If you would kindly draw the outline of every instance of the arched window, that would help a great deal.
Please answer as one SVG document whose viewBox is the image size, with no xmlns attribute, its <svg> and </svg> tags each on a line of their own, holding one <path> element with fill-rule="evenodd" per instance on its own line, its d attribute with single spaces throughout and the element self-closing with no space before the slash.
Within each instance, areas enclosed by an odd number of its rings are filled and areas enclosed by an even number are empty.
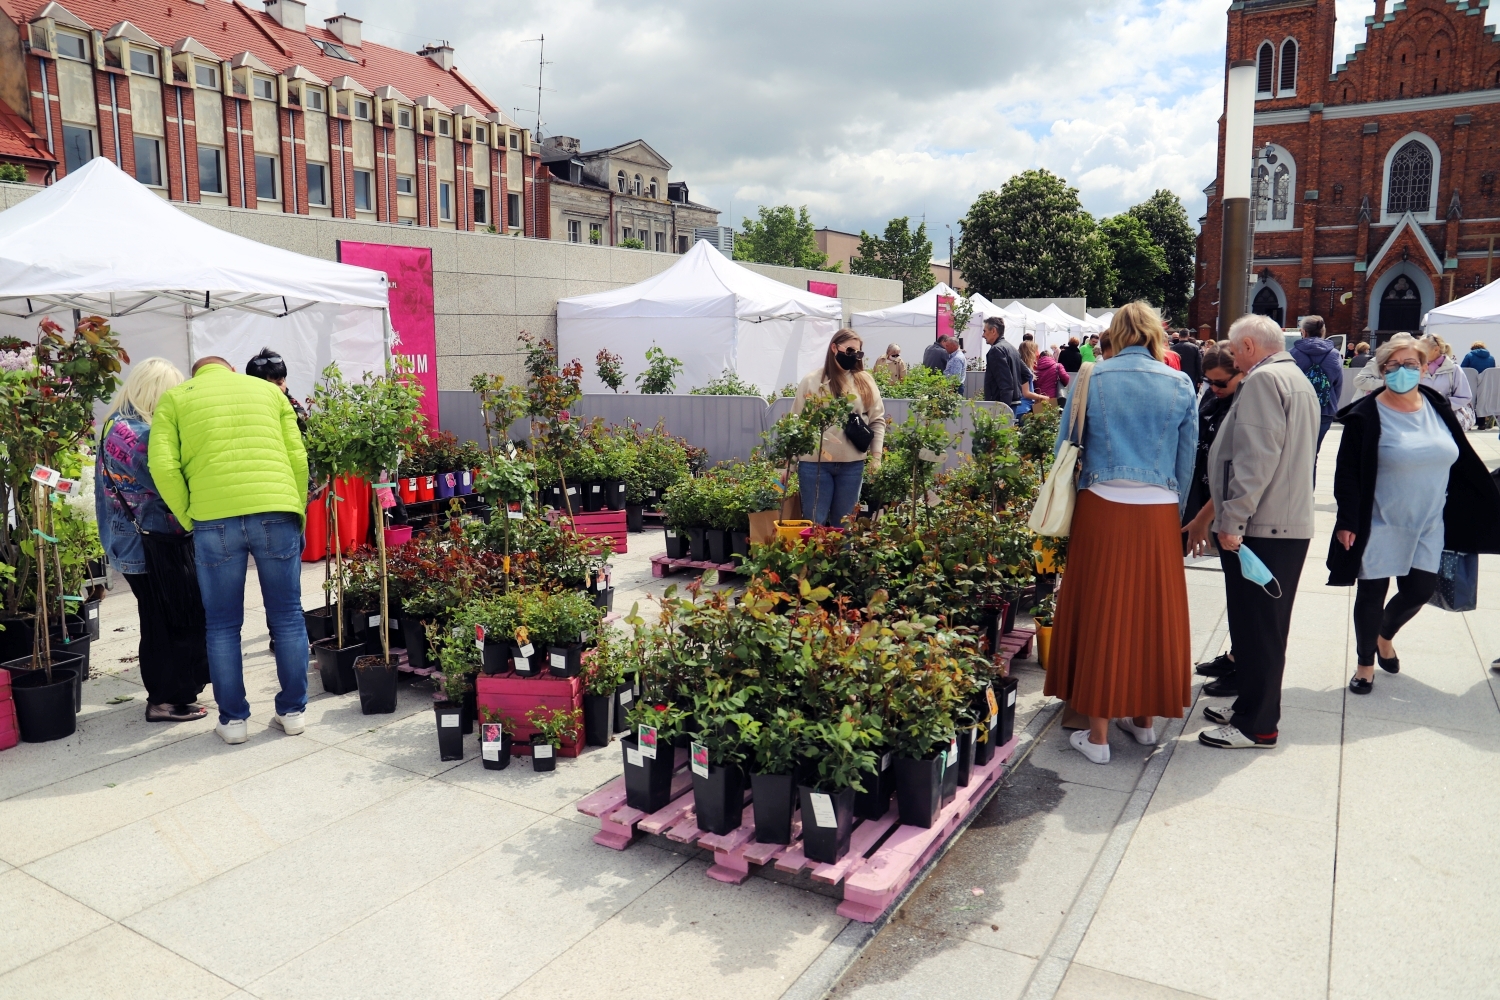
<svg viewBox="0 0 1500 1000">
<path fill-rule="evenodd" d="M 626 193 L 627 189 L 627 174 L 622 170 L 617 173 L 616 184 L 619 193 Z"/>
<path fill-rule="evenodd" d="M 1274 48 L 1268 40 L 1263 43 L 1259 50 L 1257 59 L 1258 63 L 1257 96 L 1268 96 L 1272 95 L 1273 78 Z"/>
<path fill-rule="evenodd" d="M 1295 222 L 1294 193 L 1297 189 L 1297 168 L 1295 160 L 1287 149 L 1278 145 L 1269 144 L 1260 150 L 1254 176 L 1255 230 L 1261 232 L 1290 230 Z"/>
<path fill-rule="evenodd" d="M 1296 90 L 1298 45 L 1294 39 L 1289 38 L 1284 41 L 1281 50 L 1281 60 L 1279 90 L 1280 95 L 1285 96 L 1294 95 Z"/>
<path fill-rule="evenodd" d="M 659 183 L 657 178 L 653 177 L 650 179 L 648 191 L 651 199 L 659 199 Z"/>
<path fill-rule="evenodd" d="M 1275 169 L 1272 187 L 1272 203 L 1271 216 L 1274 221 L 1286 221 L 1289 217 L 1290 189 L 1291 178 L 1290 171 L 1286 164 L 1280 164 Z"/>
<path fill-rule="evenodd" d="M 1386 212 L 1391 215 L 1399 215 L 1408 211 L 1418 215 L 1430 212 L 1434 162 L 1431 150 L 1420 140 L 1412 139 L 1398 149 L 1390 163 L 1387 185 L 1387 197 Z"/>
<path fill-rule="evenodd" d="M 637 174 L 634 176 L 633 189 L 634 195 L 639 196 L 642 194 L 643 187 L 643 183 L 641 175 Z"/>
<path fill-rule="evenodd" d="M 1259 165 L 1256 170 L 1255 187 L 1255 217 L 1258 222 L 1264 222 L 1269 218 L 1270 172 L 1268 167 L 1264 165 Z"/>
</svg>

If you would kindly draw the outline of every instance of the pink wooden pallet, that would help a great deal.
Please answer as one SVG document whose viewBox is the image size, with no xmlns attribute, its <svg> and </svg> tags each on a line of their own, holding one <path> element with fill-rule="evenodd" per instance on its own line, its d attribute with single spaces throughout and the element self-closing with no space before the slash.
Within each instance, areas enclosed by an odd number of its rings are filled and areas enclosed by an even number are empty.
<svg viewBox="0 0 1500 1000">
<path fill-rule="evenodd" d="M 723 564 L 687 559 L 670 559 L 664 553 L 651 557 L 653 576 L 659 578 L 685 570 L 707 571 L 711 569 L 724 573 L 738 572 L 738 565 L 732 562 Z"/>
<path fill-rule="evenodd" d="M 1000 649 L 997 657 L 1007 662 L 1017 658 L 1024 659 L 1031 656 L 1035 632 L 1033 628 L 1017 627 L 1010 632 L 1002 634 L 999 640 Z"/>
<path fill-rule="evenodd" d="M 999 781 L 1018 741 L 1014 737 L 984 766 L 975 766 L 969 785 L 958 789 L 956 799 L 942 810 L 931 828 L 900 825 L 896 804 L 879 820 L 856 820 L 849 853 L 836 864 L 809 863 L 802 850 L 800 814 L 794 818 L 790 845 L 764 844 L 755 841 L 753 819 L 748 809 L 742 826 L 725 835 L 706 834 L 698 828 L 694 811 L 690 771 L 679 771 L 674 777 L 674 799 L 663 810 L 647 815 L 625 806 L 624 777 L 613 781 L 576 804 L 579 812 L 601 819 L 601 829 L 593 841 L 619 851 L 629 846 L 638 831 L 714 851 L 714 863 L 705 873 L 714 880 L 738 885 L 750 876 L 753 866 L 773 864 L 778 871 L 795 874 L 808 870 L 812 879 L 832 885 L 843 884 L 843 901 L 838 908 L 839 915 L 866 923 L 879 918 Z"/>
</svg>

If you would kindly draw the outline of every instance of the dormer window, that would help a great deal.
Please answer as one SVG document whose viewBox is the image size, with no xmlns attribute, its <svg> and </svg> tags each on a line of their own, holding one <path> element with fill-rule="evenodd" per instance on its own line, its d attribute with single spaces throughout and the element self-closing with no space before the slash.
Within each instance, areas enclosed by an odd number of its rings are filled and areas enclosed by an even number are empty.
<svg viewBox="0 0 1500 1000">
<path fill-rule="evenodd" d="M 397 123 L 400 128 L 412 128 L 413 122 L 411 109 L 406 107 L 400 107 L 397 112 Z"/>
<path fill-rule="evenodd" d="M 439 136 L 451 136 L 451 120 L 439 116 L 436 120 L 436 131 Z"/>
<path fill-rule="evenodd" d="M 626 193 L 628 183 L 627 176 L 623 170 L 617 172 L 616 182 L 617 188 L 619 193 Z"/>
<path fill-rule="evenodd" d="M 481 144 L 487 144 L 487 129 L 481 125 L 476 125 L 474 129 L 474 142 Z"/>
<path fill-rule="evenodd" d="M 303 94 L 304 106 L 306 110 L 322 112 L 326 109 L 326 101 L 324 91 L 320 88 L 304 87 Z"/>
<path fill-rule="evenodd" d="M 61 58 L 85 62 L 89 61 L 89 47 L 88 40 L 81 36 L 59 31 L 56 36 L 57 54 Z"/>
<path fill-rule="evenodd" d="M 194 63 L 194 73 L 196 86 L 204 89 L 219 90 L 219 70 L 216 66 Z"/>
<path fill-rule="evenodd" d="M 255 98 L 265 100 L 272 101 L 276 100 L 276 89 L 274 81 L 267 77 L 255 76 L 253 82 Z"/>
<path fill-rule="evenodd" d="M 364 98 L 356 98 L 353 102 L 353 117 L 360 120 L 371 120 L 371 104 L 369 100 Z"/>
<path fill-rule="evenodd" d="M 153 77 L 157 75 L 157 60 L 155 55 L 148 51 L 132 48 L 130 52 L 130 68 L 132 73 Z"/>
</svg>

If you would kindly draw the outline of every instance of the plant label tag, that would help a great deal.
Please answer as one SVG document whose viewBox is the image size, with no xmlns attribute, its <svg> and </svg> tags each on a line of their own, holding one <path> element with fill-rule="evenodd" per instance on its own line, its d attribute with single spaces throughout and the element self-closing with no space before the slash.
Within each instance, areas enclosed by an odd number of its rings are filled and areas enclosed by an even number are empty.
<svg viewBox="0 0 1500 1000">
<path fill-rule="evenodd" d="M 368 620 L 368 627 L 379 627 L 381 620 L 379 615 L 371 615 Z"/>
<path fill-rule="evenodd" d="M 440 717 L 442 728 L 456 728 L 460 726 L 461 722 L 460 716 L 456 714 L 447 714 Z"/>
<path fill-rule="evenodd" d="M 550 653 L 549 660 L 551 669 L 560 671 L 567 669 L 568 661 L 568 656 L 564 653 Z"/>
<path fill-rule="evenodd" d="M 482 744 L 482 755 L 484 760 L 491 761 L 498 761 L 500 754 L 500 744 L 496 742 L 486 742 Z"/>
<path fill-rule="evenodd" d="M 87 616 L 90 620 L 99 618 L 99 607 L 88 608 Z"/>
<path fill-rule="evenodd" d="M 993 717 L 998 711 L 998 707 L 993 688 L 986 688 L 986 696 L 990 714 Z"/>
<path fill-rule="evenodd" d="M 56 487 L 61 477 L 61 473 L 42 465 L 35 465 L 29 478 L 48 487 Z"/>
<path fill-rule="evenodd" d="M 823 793 L 813 793 L 810 797 L 813 808 L 815 825 L 820 828 L 833 828 L 837 825 L 835 813 L 830 795 Z"/>
<path fill-rule="evenodd" d="M 1008 707 L 1016 705 L 1016 689 L 1011 689 L 1007 695 L 1007 701 L 1006 703 Z"/>
<path fill-rule="evenodd" d="M 495 723 L 484 723 L 481 727 L 481 738 L 483 743 L 492 743 L 498 748 L 502 741 L 502 728 L 501 724 Z"/>
<path fill-rule="evenodd" d="M 467 487 L 471 485 L 472 481 L 472 475 L 469 471 L 462 472 L 462 484 Z"/>
<path fill-rule="evenodd" d="M 484 625 L 480 624 L 476 624 L 475 629 L 475 637 L 476 645 L 481 651 L 484 647 L 486 636 L 486 630 Z"/>
<path fill-rule="evenodd" d="M 622 707 L 631 704 L 633 700 L 633 693 L 629 688 L 622 690 L 619 694 L 619 702 Z"/>
<path fill-rule="evenodd" d="M 591 488 L 591 492 L 596 493 L 600 493 L 600 485 L 594 484 Z"/>
<path fill-rule="evenodd" d="M 992 714 L 989 718 L 988 727 L 991 731 L 997 729 L 999 716 L 997 712 Z"/>
<path fill-rule="evenodd" d="M 601 576 L 596 583 L 596 591 L 602 592 L 606 590 L 607 586 L 606 580 Z"/>
<path fill-rule="evenodd" d="M 626 753 L 627 764 L 638 767 L 643 766 L 643 756 L 640 750 L 636 749 L 627 748 Z"/>
<path fill-rule="evenodd" d="M 691 767 L 694 774 L 705 779 L 709 778 L 708 750 L 706 745 L 695 742 L 690 745 Z"/>
<path fill-rule="evenodd" d="M 549 744 L 545 744 L 534 745 L 532 749 L 534 758 L 545 759 L 554 757 L 554 748 Z"/>
<path fill-rule="evenodd" d="M 80 483 L 76 480 L 63 478 L 59 478 L 53 488 L 55 492 L 69 496 L 76 495 Z"/>
<path fill-rule="evenodd" d="M 572 496 L 577 492 L 576 488 L 572 487 L 568 487 L 566 491 L 567 495 Z"/>
<path fill-rule="evenodd" d="M 522 520 L 524 519 L 524 515 L 521 511 L 508 511 L 508 515 L 509 519 Z"/>
<path fill-rule="evenodd" d="M 639 734 L 638 739 L 640 752 L 643 756 L 654 760 L 657 756 L 657 731 L 655 727 L 641 725 L 638 730 Z"/>
<path fill-rule="evenodd" d="M 886 752 L 881 758 L 879 771 L 883 773 L 889 769 L 894 755 L 890 752 Z"/>
<path fill-rule="evenodd" d="M 950 767 L 956 766 L 958 759 L 958 749 L 956 739 L 950 745 L 947 755 L 947 766 Z"/>
<path fill-rule="evenodd" d="M 529 643 L 520 646 L 519 650 L 522 657 L 528 659 L 535 654 L 535 650 L 533 644 Z"/>
<path fill-rule="evenodd" d="M 517 656 L 513 658 L 513 666 L 516 672 L 526 674 L 531 672 L 530 658 L 525 656 Z"/>
</svg>

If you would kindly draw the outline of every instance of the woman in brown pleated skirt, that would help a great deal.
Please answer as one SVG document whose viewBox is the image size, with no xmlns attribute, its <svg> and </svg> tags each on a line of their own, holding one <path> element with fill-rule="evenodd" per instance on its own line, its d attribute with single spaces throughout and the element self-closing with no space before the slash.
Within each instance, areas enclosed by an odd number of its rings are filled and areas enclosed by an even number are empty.
<svg viewBox="0 0 1500 1000">
<path fill-rule="evenodd" d="M 1071 395 L 1058 440 L 1066 439 L 1074 399 L 1087 395 L 1078 491 L 1065 570 L 1062 578 L 1044 690 L 1088 718 L 1088 729 L 1071 734 L 1070 743 L 1094 763 L 1109 762 L 1109 721 L 1114 718 L 1139 744 L 1155 743 L 1154 716 L 1181 717 L 1190 697 L 1191 639 L 1182 550 L 1180 491 L 1188 488 L 1196 455 L 1197 420 L 1191 381 L 1161 362 L 1165 340 L 1158 314 L 1146 303 L 1132 303 L 1119 310 L 1103 340 L 1106 358 L 1089 372 L 1086 391 Z"/>
</svg>

